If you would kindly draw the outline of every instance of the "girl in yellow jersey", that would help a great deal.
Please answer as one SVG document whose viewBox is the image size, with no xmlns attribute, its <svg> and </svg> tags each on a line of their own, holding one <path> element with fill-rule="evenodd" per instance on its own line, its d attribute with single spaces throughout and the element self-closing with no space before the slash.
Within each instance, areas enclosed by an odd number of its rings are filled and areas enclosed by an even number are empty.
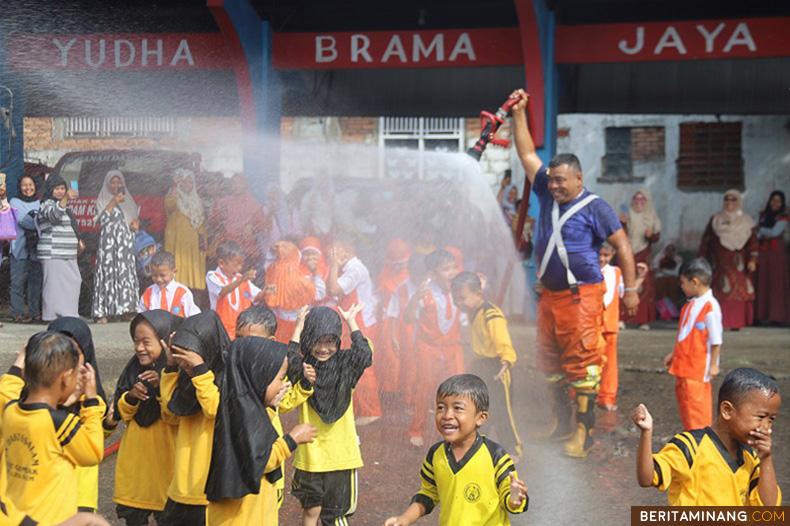
<svg viewBox="0 0 790 526">
<path fill-rule="evenodd" d="M 299 424 L 281 438 L 272 424 L 268 408 L 277 407 L 291 386 L 285 377 L 288 364 L 285 345 L 261 337 L 242 337 L 233 343 L 228 354 L 228 361 L 221 387 L 220 405 L 215 424 L 211 462 L 206 487 L 209 504 L 207 510 L 207 524 L 211 526 L 254 526 L 259 525 L 274 526 L 278 524 L 277 492 L 274 483 L 283 476 L 281 465 L 300 444 L 312 442 L 317 430 L 310 424 Z"/>
</svg>

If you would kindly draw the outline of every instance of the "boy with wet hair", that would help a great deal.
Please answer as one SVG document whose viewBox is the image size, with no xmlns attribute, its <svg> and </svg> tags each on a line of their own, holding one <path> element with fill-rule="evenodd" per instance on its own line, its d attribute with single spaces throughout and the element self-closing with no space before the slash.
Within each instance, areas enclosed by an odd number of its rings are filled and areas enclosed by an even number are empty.
<svg viewBox="0 0 790 526">
<path fill-rule="evenodd" d="M 781 504 L 781 491 L 778 486 L 772 455 L 772 428 L 781 404 L 781 397 L 778 384 L 773 378 L 760 371 L 750 368 L 738 368 L 727 374 L 718 394 L 718 414 L 716 422 L 710 427 L 678 433 L 657 454 L 652 454 L 653 419 L 643 403 L 633 410 L 632 419 L 640 429 L 641 435 L 637 453 L 637 479 L 641 487 L 654 486 L 663 492 L 669 490 L 668 496 L 669 506 L 777 506 Z"/>
<path fill-rule="evenodd" d="M 464 524 L 482 524 L 504 526 L 510 525 L 509 513 L 524 513 L 529 501 L 526 484 L 519 479 L 513 462 L 505 449 L 477 432 L 487 419 L 489 399 L 487 388 L 482 379 L 472 374 L 461 374 L 449 378 L 439 386 L 436 396 L 435 425 L 444 439 L 430 447 L 420 473 L 421 487 L 404 514 L 387 519 L 384 526 L 408 526 L 432 511 L 436 504 L 442 505 L 438 524 L 445 526 Z"/>
<path fill-rule="evenodd" d="M 688 300 L 681 310 L 678 330 L 674 350 L 665 357 L 665 365 L 676 380 L 675 390 L 681 422 L 686 430 L 700 429 L 713 424 L 711 380 L 719 373 L 719 357 L 723 331 L 721 309 L 711 290 L 712 270 L 710 264 L 703 258 L 696 258 L 682 267 L 680 273 L 680 285 Z"/>
<path fill-rule="evenodd" d="M 265 305 L 259 304 L 250 306 L 239 314 L 236 323 L 236 337 L 257 336 L 267 338 L 273 338 L 277 328 L 277 320 L 273 311 Z"/>
<path fill-rule="evenodd" d="M 460 311 L 452 301 L 451 288 L 452 279 L 458 274 L 457 260 L 448 250 L 437 249 L 426 256 L 425 262 L 428 273 L 428 277 L 420 286 L 405 309 L 404 321 L 415 324 L 415 341 L 416 359 L 421 366 L 417 369 L 416 390 L 414 397 L 415 407 L 409 430 L 410 443 L 415 447 L 424 446 L 423 437 L 429 412 L 433 404 L 433 391 L 447 374 L 460 374 L 464 369 L 460 329 Z"/>
<path fill-rule="evenodd" d="M 167 311 L 176 316 L 184 318 L 197 314 L 201 312 L 195 303 L 193 295 L 189 288 L 174 279 L 177 272 L 175 257 L 171 252 L 162 251 L 154 254 L 149 265 L 152 284 L 146 288 L 139 301 L 137 309 L 138 313 L 159 309 Z"/>
<path fill-rule="evenodd" d="M 242 274 L 245 261 L 245 255 L 241 247 L 233 241 L 224 241 L 217 248 L 216 255 L 218 262 L 218 266 L 215 270 L 207 272 L 206 281 L 211 309 L 217 313 L 229 337 L 234 340 L 237 319 L 240 313 L 254 303 L 262 301 L 262 291 L 252 283 L 258 273 L 253 269 L 249 270 Z"/>
<path fill-rule="evenodd" d="M 55 332 L 45 331 L 33 335 L 27 344 L 24 360 L 24 373 L 26 388 L 23 398 L 12 401 L 4 408 L 0 424 L 3 434 L 3 448 L 6 467 L 6 481 L 5 496 L 20 510 L 39 523 L 58 524 L 78 512 L 78 488 L 76 467 L 98 466 L 104 456 L 102 421 L 106 404 L 97 396 L 95 372 L 89 363 L 84 363 L 82 354 L 70 337 Z M 67 401 L 79 398 L 83 393 L 86 397 L 81 403 L 79 415 L 62 408 Z"/>
<path fill-rule="evenodd" d="M 509 436 L 507 441 L 512 442 L 516 456 L 522 455 L 522 443 L 516 427 L 511 404 L 511 370 L 517 359 L 517 355 L 512 343 L 506 318 L 500 308 L 486 300 L 480 278 L 477 274 L 465 271 L 458 274 L 452 281 L 452 295 L 454 302 L 466 315 L 470 321 L 471 343 L 473 359 L 469 365 L 471 371 L 480 375 L 488 385 L 494 385 L 494 389 L 489 389 L 498 414 L 494 424 L 498 439 L 504 441 L 506 435 L 512 435 L 512 441 Z"/>
</svg>

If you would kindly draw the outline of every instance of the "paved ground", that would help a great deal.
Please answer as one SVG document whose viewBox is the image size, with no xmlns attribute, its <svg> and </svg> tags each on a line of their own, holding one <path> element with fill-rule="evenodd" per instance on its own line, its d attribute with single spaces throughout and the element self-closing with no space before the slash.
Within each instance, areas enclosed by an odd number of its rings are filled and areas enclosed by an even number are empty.
<svg viewBox="0 0 790 526">
<path fill-rule="evenodd" d="M 628 524 L 629 505 L 665 503 L 665 497 L 654 490 L 638 488 L 634 479 L 634 453 L 638 433 L 627 418 L 628 411 L 638 402 L 646 402 L 656 420 L 656 448 L 679 429 L 674 398 L 673 379 L 662 371 L 661 360 L 672 345 L 674 333 L 671 325 L 648 332 L 626 331 L 621 336 L 621 370 L 620 411 L 608 417 L 599 413 L 596 444 L 589 458 L 583 461 L 565 458 L 559 454 L 559 445 L 529 442 L 518 468 L 530 487 L 531 505 L 527 514 L 513 518 L 513 524 L 520 525 Z M 402 510 L 418 487 L 419 466 L 425 451 L 411 448 L 406 437 L 407 415 L 397 400 L 389 400 L 384 403 L 388 414 L 382 421 L 360 430 L 365 466 L 360 474 L 360 502 L 354 523 L 367 526 L 382 524 L 385 518 Z M 722 359 L 723 371 L 740 366 L 758 367 L 777 377 L 787 400 L 790 392 L 790 329 L 753 329 L 726 333 Z M 531 366 L 534 356 L 534 329 L 526 326 L 513 327 L 514 339 L 522 355 L 514 376 L 517 418 L 525 434 L 538 428 L 546 421 L 546 396 L 539 378 Z M 131 354 L 128 324 L 92 325 L 105 390 L 112 392 L 117 375 Z M 790 413 L 786 402 L 777 421 L 774 439 L 779 480 L 786 493 L 790 487 Z M 14 353 L 36 327 L 7 324 L 0 331 L 0 362 L 10 364 Z M 101 473 L 101 512 L 115 521 L 114 508 L 111 502 L 114 456 L 103 462 Z M 287 497 L 279 519 L 286 526 L 299 523 L 298 506 L 293 497 Z M 419 524 L 436 524 L 437 512 Z M 286 418 L 286 428 L 293 424 Z"/>
</svg>

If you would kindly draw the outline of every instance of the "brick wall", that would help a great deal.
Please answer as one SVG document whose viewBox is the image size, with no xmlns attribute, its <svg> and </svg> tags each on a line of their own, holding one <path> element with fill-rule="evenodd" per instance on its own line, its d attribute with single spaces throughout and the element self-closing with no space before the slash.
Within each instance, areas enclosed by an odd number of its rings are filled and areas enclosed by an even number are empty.
<svg viewBox="0 0 790 526">
<path fill-rule="evenodd" d="M 636 127 L 631 129 L 631 144 L 632 160 L 637 161 L 648 161 L 663 160 L 665 155 L 665 127 Z"/>
</svg>

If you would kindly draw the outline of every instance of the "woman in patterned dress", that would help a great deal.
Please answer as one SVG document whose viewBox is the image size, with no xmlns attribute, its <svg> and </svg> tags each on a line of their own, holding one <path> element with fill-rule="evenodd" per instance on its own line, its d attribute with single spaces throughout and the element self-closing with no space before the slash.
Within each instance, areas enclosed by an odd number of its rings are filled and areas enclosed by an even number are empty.
<svg viewBox="0 0 790 526">
<path fill-rule="evenodd" d="M 111 170 L 106 175 L 102 188 L 96 201 L 97 214 L 94 221 L 101 227 L 94 278 L 93 301 L 93 316 L 97 323 L 105 324 L 108 318 L 135 312 L 139 293 L 135 262 L 134 244 L 135 234 L 139 227 L 138 215 L 139 211 L 134 199 L 126 193 L 126 186 L 123 174 L 118 170 Z"/>
</svg>

